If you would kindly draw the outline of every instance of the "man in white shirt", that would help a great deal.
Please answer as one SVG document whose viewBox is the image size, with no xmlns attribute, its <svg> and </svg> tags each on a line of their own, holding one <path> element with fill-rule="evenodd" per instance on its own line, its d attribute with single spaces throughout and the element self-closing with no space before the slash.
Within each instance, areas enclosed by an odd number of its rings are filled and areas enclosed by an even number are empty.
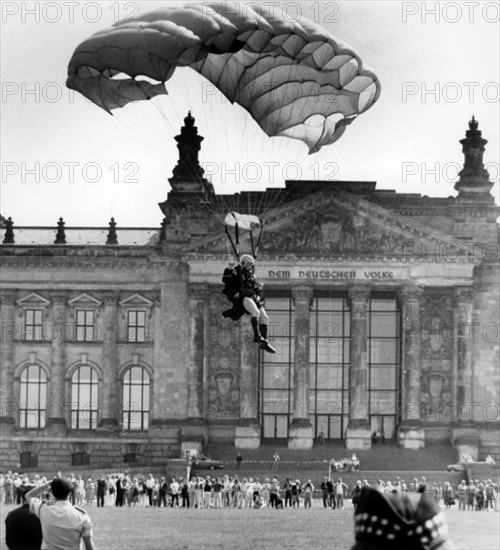
<svg viewBox="0 0 500 550">
<path fill-rule="evenodd" d="M 39 517 L 42 527 L 43 539 L 42 550 L 80 550 L 80 543 L 82 539 L 86 550 L 96 550 L 93 541 L 92 522 L 85 510 L 71 504 L 68 499 L 72 489 L 72 484 L 64 478 L 55 478 L 55 479 L 28 492 L 25 497 L 30 506 L 30 510 Z M 44 498 L 50 490 L 56 502 L 51 502 Z"/>
<path fill-rule="evenodd" d="M 179 505 L 179 496 L 180 486 L 178 482 L 173 478 L 171 483 L 170 485 L 170 489 L 172 496 L 172 501 L 171 506 L 174 507 L 178 507 Z"/>
</svg>

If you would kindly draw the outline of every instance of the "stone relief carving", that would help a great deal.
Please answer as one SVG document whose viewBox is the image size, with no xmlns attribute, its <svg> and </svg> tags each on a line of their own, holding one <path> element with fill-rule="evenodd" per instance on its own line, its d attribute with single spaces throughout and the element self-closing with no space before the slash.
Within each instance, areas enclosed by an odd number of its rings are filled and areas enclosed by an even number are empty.
<svg viewBox="0 0 500 550">
<path fill-rule="evenodd" d="M 384 230 L 368 218 L 346 209 L 338 210 L 333 210 L 330 206 L 328 211 L 317 211 L 309 212 L 295 219 L 293 225 L 280 230 L 266 232 L 266 239 L 262 246 L 264 251 L 278 250 L 291 252 L 324 249 L 336 253 L 375 253 L 389 253 L 401 249 L 403 241 L 400 235 Z"/>
<path fill-rule="evenodd" d="M 240 400 L 240 324 L 221 317 L 221 312 L 229 306 L 227 300 L 223 295 L 218 293 L 218 286 L 210 295 L 208 330 L 208 374 L 207 379 L 208 405 L 207 412 L 208 416 L 218 420 L 235 419 L 239 418 Z"/>
<path fill-rule="evenodd" d="M 453 297 L 449 292 L 441 290 L 423 292 L 420 316 L 421 352 L 421 420 L 429 422 L 445 422 L 450 420 L 447 410 L 452 400 L 452 365 L 454 338 L 450 331 L 453 319 Z"/>
</svg>

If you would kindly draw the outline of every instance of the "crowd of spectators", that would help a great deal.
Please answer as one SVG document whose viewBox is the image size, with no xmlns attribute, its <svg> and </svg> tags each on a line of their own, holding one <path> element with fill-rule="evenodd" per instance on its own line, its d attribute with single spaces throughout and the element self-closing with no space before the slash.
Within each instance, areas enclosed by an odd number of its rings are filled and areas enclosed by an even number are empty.
<svg viewBox="0 0 500 550">
<path fill-rule="evenodd" d="M 181 477 L 177 479 L 152 475 L 134 477 L 126 473 L 100 475 L 96 477 L 70 474 L 67 478 L 73 486 L 69 499 L 71 503 L 80 506 L 125 506 L 176 507 L 201 509 L 214 508 L 311 508 L 313 501 L 320 501 L 324 508 L 343 509 L 347 500 L 351 500 L 355 507 L 362 488 L 370 486 L 367 480 L 359 480 L 351 487 L 340 477 L 324 477 L 323 481 L 314 485 L 310 479 L 302 482 L 298 479 L 288 478 L 280 481 L 277 475 L 262 479 L 235 475 L 211 476 L 194 475 L 188 480 Z M 464 481 L 453 487 L 449 482 L 427 484 L 426 478 L 406 481 L 398 477 L 393 480 L 378 480 L 372 487 L 383 493 L 397 492 L 410 494 L 420 492 L 449 509 L 455 506 L 459 511 L 474 510 L 497 510 L 500 483 L 490 480 L 472 480 L 468 483 Z M 0 477 L 3 504 L 21 504 L 25 493 L 31 489 L 47 482 L 45 477 L 8 472 Z"/>
</svg>

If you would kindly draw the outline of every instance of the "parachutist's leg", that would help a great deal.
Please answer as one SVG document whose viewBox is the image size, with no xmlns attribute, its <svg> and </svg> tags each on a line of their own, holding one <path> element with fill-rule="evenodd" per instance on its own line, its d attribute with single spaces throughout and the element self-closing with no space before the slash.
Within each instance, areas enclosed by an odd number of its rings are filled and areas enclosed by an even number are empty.
<svg viewBox="0 0 500 550">
<path fill-rule="evenodd" d="M 253 299 L 249 298 L 250 297 L 245 297 L 243 300 L 243 305 L 246 311 L 249 313 L 252 318 L 258 318 L 259 316 L 259 310 Z"/>
<path fill-rule="evenodd" d="M 264 306 L 261 306 L 259 310 L 259 323 L 262 324 L 268 325 L 269 323 L 269 318 L 266 311 L 265 310 Z"/>
<path fill-rule="evenodd" d="M 254 333 L 254 342 L 258 342 L 263 343 L 267 341 L 262 337 L 262 336 L 259 330 L 259 327 L 258 320 L 257 316 L 252 316 L 251 318 L 251 322 Z"/>
<path fill-rule="evenodd" d="M 263 306 L 261 306 L 259 314 L 259 325 L 260 333 L 264 339 L 264 342 L 261 342 L 260 347 L 266 351 L 270 353 L 276 353 L 276 350 L 271 346 L 267 340 L 268 332 L 268 327 L 269 319 L 265 310 Z"/>
</svg>

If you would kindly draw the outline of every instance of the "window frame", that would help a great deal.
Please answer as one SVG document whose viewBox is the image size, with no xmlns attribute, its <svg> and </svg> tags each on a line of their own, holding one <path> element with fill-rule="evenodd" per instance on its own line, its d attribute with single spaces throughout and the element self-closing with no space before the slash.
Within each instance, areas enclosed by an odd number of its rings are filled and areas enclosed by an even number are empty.
<svg viewBox="0 0 500 550">
<path fill-rule="evenodd" d="M 43 342 L 43 334 L 44 310 L 39 308 L 24 308 L 24 342 Z M 33 322 L 28 322 L 28 315 L 33 313 Z M 35 315 L 39 313 L 40 320 L 38 323 Z M 29 333 L 31 336 L 29 337 Z"/>
<path fill-rule="evenodd" d="M 48 377 L 45 369 L 40 365 L 36 363 L 32 363 L 23 367 L 19 376 L 19 394 L 20 398 L 19 405 L 19 425 L 21 429 L 41 429 L 45 428 L 47 408 Z M 34 404 L 39 406 L 35 407 L 29 406 L 30 389 L 29 385 L 38 385 L 37 394 L 37 399 Z M 38 369 L 39 376 L 35 382 L 30 382 L 30 368 Z M 28 425 L 28 419 L 33 413 L 37 416 L 38 420 L 35 425 Z M 23 381 L 23 375 L 27 373 L 27 380 Z M 26 406 L 22 407 L 23 403 Z"/>
<path fill-rule="evenodd" d="M 151 411 L 150 400 L 151 402 L 151 384 L 152 386 L 151 375 L 143 365 L 135 364 L 127 367 L 122 374 L 121 380 L 122 384 L 122 400 L 121 423 L 123 431 L 128 431 L 132 432 L 145 431 L 149 430 Z M 141 409 L 125 409 L 125 403 L 132 403 L 133 386 L 140 386 L 141 402 Z M 133 383 L 132 372 L 135 369 L 141 369 L 141 379 L 140 383 Z M 140 420 L 139 427 L 134 428 L 132 418 L 135 415 L 139 415 Z M 128 396 L 124 395 L 128 387 Z M 144 381 L 147 375 L 147 382 Z"/>
<path fill-rule="evenodd" d="M 70 427 L 74 430 L 96 430 L 99 418 L 99 374 L 97 370 L 94 366 L 87 364 L 82 364 L 73 370 L 70 381 L 71 407 Z M 82 388 L 84 385 L 90 386 L 90 398 L 89 407 L 84 408 L 80 407 L 81 394 Z M 80 376 L 83 368 L 90 368 L 90 382 L 86 383 L 85 380 L 81 381 Z M 89 426 L 81 427 L 80 415 L 83 413 L 90 415 Z M 74 398 L 74 387 L 76 383 L 77 389 L 77 398 L 75 402 Z M 75 384 L 75 376 L 78 375 L 78 380 Z M 95 396 L 95 401 L 93 400 Z"/>
</svg>

